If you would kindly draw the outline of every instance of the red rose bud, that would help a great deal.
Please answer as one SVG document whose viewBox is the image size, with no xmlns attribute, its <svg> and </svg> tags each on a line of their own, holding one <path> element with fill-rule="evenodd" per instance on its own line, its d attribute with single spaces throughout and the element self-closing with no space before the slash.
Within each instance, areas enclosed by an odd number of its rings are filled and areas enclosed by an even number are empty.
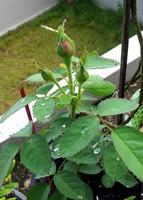
<svg viewBox="0 0 143 200">
<path fill-rule="evenodd" d="M 65 54 L 69 55 L 67 56 L 72 56 L 74 52 L 73 51 L 73 50 L 70 45 L 70 43 L 66 40 L 65 40 L 61 42 L 61 45 Z"/>
<path fill-rule="evenodd" d="M 58 55 L 64 59 L 65 58 L 71 57 L 73 55 L 75 51 L 75 46 L 73 42 L 66 34 L 62 33 L 61 32 L 62 36 L 60 36 L 58 41 L 57 44 L 57 51 Z"/>
</svg>

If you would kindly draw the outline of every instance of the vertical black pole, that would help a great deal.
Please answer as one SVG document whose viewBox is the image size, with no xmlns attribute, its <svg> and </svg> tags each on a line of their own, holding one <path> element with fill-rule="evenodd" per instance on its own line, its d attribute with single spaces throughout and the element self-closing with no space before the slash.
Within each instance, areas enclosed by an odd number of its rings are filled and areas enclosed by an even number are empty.
<svg viewBox="0 0 143 200">
<path fill-rule="evenodd" d="M 126 80 L 126 76 L 127 62 L 128 52 L 129 32 L 130 16 L 131 4 L 131 0 L 124 0 L 123 5 L 123 14 L 122 31 L 122 41 L 121 58 L 121 65 L 120 69 L 119 86 L 119 98 L 124 98 L 125 86 Z M 123 121 L 123 117 L 121 114 L 118 118 L 118 124 L 119 124 Z"/>
</svg>

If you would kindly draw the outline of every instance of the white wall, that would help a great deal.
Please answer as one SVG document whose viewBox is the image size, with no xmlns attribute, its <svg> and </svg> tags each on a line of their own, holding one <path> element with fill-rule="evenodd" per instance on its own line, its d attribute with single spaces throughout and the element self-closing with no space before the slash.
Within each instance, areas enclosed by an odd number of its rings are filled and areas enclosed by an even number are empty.
<svg viewBox="0 0 143 200">
<path fill-rule="evenodd" d="M 123 0 L 93 0 L 97 2 L 101 5 L 101 6 L 113 9 L 117 10 L 115 9 L 117 9 L 119 4 L 122 5 L 123 4 Z M 142 21 L 143 23 L 143 0 L 137 0 L 138 8 L 138 16 L 141 22 Z"/>
<path fill-rule="evenodd" d="M 7 32 L 7 31 L 17 27 L 19 25 L 38 15 L 44 11 L 49 9 L 53 6 L 54 6 L 57 1 L 58 0 L 0 0 L 0 35 L 1 35 Z"/>
</svg>

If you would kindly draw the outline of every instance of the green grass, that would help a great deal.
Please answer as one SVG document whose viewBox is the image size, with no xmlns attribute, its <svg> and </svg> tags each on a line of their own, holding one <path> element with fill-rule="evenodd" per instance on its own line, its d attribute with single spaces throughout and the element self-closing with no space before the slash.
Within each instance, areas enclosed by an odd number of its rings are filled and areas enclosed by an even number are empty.
<svg viewBox="0 0 143 200">
<path fill-rule="evenodd" d="M 7 34 L 0 39 L 0 75 L 1 73 L 0 82 L 0 113 L 2 113 L 16 101 L 19 97 L 19 87 L 22 81 L 29 75 L 37 71 L 33 62 L 33 59 L 37 61 L 41 67 L 47 67 L 52 69 L 57 66 L 60 61 L 58 57 L 55 52 L 56 34 L 46 31 L 39 26 L 42 24 L 47 25 L 55 28 L 62 23 L 63 19 L 67 18 L 66 30 L 70 37 L 74 40 L 77 47 L 77 52 L 78 56 L 86 45 L 87 51 L 96 50 L 101 54 L 112 48 L 117 45 L 120 41 L 121 35 L 121 20 L 122 22 L 121 10 L 116 13 L 110 10 L 103 10 L 97 6 L 95 6 L 88 0 L 81 0 L 75 5 L 77 6 L 72 7 L 64 3 L 62 3 L 51 10 L 38 17 L 32 21 L 23 25 L 16 30 Z M 27 88 L 28 94 L 30 90 L 31 92 L 31 88 Z"/>
</svg>

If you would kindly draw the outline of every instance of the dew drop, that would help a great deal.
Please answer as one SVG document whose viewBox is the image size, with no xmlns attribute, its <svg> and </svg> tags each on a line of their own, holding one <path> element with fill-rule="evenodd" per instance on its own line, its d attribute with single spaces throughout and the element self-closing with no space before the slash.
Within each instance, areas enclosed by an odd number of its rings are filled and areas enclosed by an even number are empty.
<svg viewBox="0 0 143 200">
<path fill-rule="evenodd" d="M 100 148 L 96 148 L 96 150 L 95 148 L 93 152 L 95 153 L 93 154 L 98 154 L 102 151 L 101 150 Z"/>
<path fill-rule="evenodd" d="M 117 157 L 117 161 L 121 160 L 119 159 L 121 158 Z"/>
<path fill-rule="evenodd" d="M 83 127 L 81 131 L 81 134 L 84 134 L 86 132 L 87 128 L 88 127 Z"/>
<path fill-rule="evenodd" d="M 127 188 L 130 188 L 130 186 L 126 185 Z"/>
<path fill-rule="evenodd" d="M 44 106 L 45 104 L 46 103 L 42 103 L 41 106 Z"/>
<path fill-rule="evenodd" d="M 53 150 L 54 152 L 58 152 L 59 150 L 59 145 L 56 145 L 54 149 Z"/>
<path fill-rule="evenodd" d="M 65 128 L 67 126 L 64 124 L 63 123 L 62 128 Z"/>
<path fill-rule="evenodd" d="M 44 117 L 45 119 L 49 117 L 51 115 L 47 115 Z"/>
<path fill-rule="evenodd" d="M 51 144 L 49 147 L 52 152 L 53 148 Z"/>
<path fill-rule="evenodd" d="M 92 148 L 95 149 L 99 143 L 98 141 L 97 143 L 93 144 Z"/>
<path fill-rule="evenodd" d="M 83 199 L 83 196 L 82 195 L 78 195 L 77 198 L 79 199 Z"/>
</svg>

